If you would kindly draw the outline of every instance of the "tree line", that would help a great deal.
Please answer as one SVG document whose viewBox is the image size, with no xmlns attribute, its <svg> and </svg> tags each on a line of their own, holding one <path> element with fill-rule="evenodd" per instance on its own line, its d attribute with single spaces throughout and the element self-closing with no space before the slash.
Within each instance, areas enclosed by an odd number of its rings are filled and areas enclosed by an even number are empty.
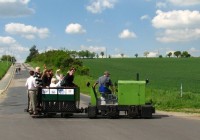
<svg viewBox="0 0 200 140">
<path fill-rule="evenodd" d="M 3 61 L 8 61 L 14 63 L 16 62 L 16 58 L 14 56 L 8 55 L 2 55 L 2 56 L 0 60 Z"/>
<path fill-rule="evenodd" d="M 170 52 L 166 55 L 169 57 L 171 57 L 173 55 L 177 57 L 177 58 L 179 57 L 183 57 L 187 58 L 192 56 L 186 51 L 180 52 L 182 51 L 175 51 L 174 53 Z"/>
<path fill-rule="evenodd" d="M 182 51 L 176 51 L 174 52 L 170 52 L 165 56 L 169 57 L 169 58 L 173 56 L 173 55 L 178 58 L 179 57 L 181 57 L 188 58 L 192 56 L 186 51 L 180 52 Z M 149 53 L 148 51 L 145 51 L 144 54 L 145 57 L 148 57 Z M 138 54 L 135 54 L 136 57 L 138 57 Z M 157 56 L 160 57 L 162 57 L 162 55 Z"/>
<path fill-rule="evenodd" d="M 83 66 L 82 61 L 79 60 L 81 59 L 76 58 L 75 53 L 75 51 L 61 50 L 51 50 L 41 53 L 37 50 L 35 45 L 32 47 L 31 47 L 29 51 L 30 51 L 29 55 L 27 57 L 25 62 L 28 63 L 30 62 L 43 64 L 47 66 L 49 68 L 54 68 L 58 69 L 58 68 L 62 70 L 63 71 L 68 71 L 69 68 L 73 66 L 74 67 L 77 69 L 77 73 L 81 75 L 88 75 L 89 73 L 89 68 Z"/>
</svg>

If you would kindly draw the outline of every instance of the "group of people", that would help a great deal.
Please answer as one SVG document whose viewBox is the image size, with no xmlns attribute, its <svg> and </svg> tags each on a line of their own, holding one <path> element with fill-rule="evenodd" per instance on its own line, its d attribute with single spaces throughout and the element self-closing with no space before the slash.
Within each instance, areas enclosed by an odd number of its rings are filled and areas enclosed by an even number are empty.
<svg viewBox="0 0 200 140">
<path fill-rule="evenodd" d="M 55 77 L 52 69 L 48 69 L 45 67 L 43 72 L 41 74 L 40 67 L 36 67 L 35 70 L 36 71 L 30 70 L 29 73 L 30 75 L 25 84 L 25 85 L 28 89 L 28 101 L 29 99 L 28 107 L 28 111 L 30 114 L 37 115 L 41 105 L 41 98 L 42 88 L 45 87 L 77 87 L 77 85 L 73 83 L 74 79 L 74 74 L 76 70 L 74 67 L 70 68 L 66 75 L 60 74 L 60 69 L 57 70 L 55 75 Z"/>
<path fill-rule="evenodd" d="M 43 87 L 77 87 L 77 85 L 73 82 L 74 80 L 74 74 L 76 70 L 74 67 L 70 68 L 66 75 L 64 77 L 64 75 L 60 73 L 60 69 L 56 70 L 55 77 L 52 69 L 44 69 L 43 73 L 40 72 L 40 67 L 36 67 L 34 72 L 32 69 L 29 73 L 31 75 L 30 76 L 27 80 L 25 85 L 28 89 L 28 100 L 29 98 L 28 110 L 30 114 L 34 114 L 34 115 L 38 114 L 38 110 L 40 109 L 41 101 L 42 86 Z M 103 75 L 104 76 L 99 77 L 97 81 L 94 83 L 93 88 L 94 88 L 98 85 L 99 85 L 99 89 L 98 90 L 102 96 L 103 97 L 105 97 L 106 94 L 110 94 L 114 93 L 114 87 L 112 82 L 110 78 L 110 73 L 107 71 L 105 71 Z"/>
</svg>

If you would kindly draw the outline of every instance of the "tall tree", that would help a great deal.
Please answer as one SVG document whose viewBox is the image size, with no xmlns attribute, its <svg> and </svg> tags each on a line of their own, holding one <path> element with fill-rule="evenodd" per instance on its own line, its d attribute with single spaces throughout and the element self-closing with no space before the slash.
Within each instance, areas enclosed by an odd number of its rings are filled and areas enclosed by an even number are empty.
<svg viewBox="0 0 200 140">
<path fill-rule="evenodd" d="M 190 57 L 191 56 L 187 51 L 183 51 L 181 55 L 183 57 Z"/>
<path fill-rule="evenodd" d="M 146 59 L 149 54 L 149 52 L 147 51 L 145 51 L 144 54 L 145 58 L 146 56 Z"/>
<path fill-rule="evenodd" d="M 30 62 L 34 57 L 37 57 L 35 56 L 39 54 L 38 50 L 37 50 L 35 45 L 34 45 L 30 48 L 29 52 L 30 50 L 30 53 L 28 57 L 26 58 L 26 62 Z"/>
<path fill-rule="evenodd" d="M 101 55 L 103 59 L 104 53 L 104 52 L 99 53 L 101 54 Z"/>
<path fill-rule="evenodd" d="M 170 52 L 166 55 L 170 58 L 172 56 L 172 52 Z"/>
<path fill-rule="evenodd" d="M 174 54 L 177 58 L 180 56 L 181 56 L 181 52 L 179 51 L 175 51 Z"/>
</svg>

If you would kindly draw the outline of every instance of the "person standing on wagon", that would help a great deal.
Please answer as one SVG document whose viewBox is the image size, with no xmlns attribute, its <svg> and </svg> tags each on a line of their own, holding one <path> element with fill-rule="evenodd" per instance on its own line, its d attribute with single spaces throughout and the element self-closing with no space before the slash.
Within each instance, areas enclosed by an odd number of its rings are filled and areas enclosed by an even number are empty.
<svg viewBox="0 0 200 140">
<path fill-rule="evenodd" d="M 66 77 L 65 75 L 60 84 L 60 85 L 66 87 L 77 87 L 77 85 L 73 82 L 74 80 L 74 74 L 76 70 L 73 66 L 72 68 L 70 68 L 69 72 L 68 70 Z"/>
</svg>

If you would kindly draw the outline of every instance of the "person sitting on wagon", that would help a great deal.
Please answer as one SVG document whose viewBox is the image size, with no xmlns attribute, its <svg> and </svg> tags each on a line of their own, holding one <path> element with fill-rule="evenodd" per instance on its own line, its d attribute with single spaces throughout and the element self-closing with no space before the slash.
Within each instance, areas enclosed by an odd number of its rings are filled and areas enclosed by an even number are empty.
<svg viewBox="0 0 200 140">
<path fill-rule="evenodd" d="M 58 80 L 56 78 L 52 78 L 51 81 L 51 83 L 49 87 L 59 87 L 60 85 L 60 83 L 56 81 Z"/>
<path fill-rule="evenodd" d="M 103 76 L 99 77 L 98 79 L 93 86 L 95 88 L 98 83 L 99 85 L 99 91 L 101 95 L 101 96 L 105 98 L 106 96 L 106 94 L 110 94 L 114 93 L 114 87 L 112 82 L 110 78 L 110 73 L 107 71 L 105 71 Z"/>
</svg>

